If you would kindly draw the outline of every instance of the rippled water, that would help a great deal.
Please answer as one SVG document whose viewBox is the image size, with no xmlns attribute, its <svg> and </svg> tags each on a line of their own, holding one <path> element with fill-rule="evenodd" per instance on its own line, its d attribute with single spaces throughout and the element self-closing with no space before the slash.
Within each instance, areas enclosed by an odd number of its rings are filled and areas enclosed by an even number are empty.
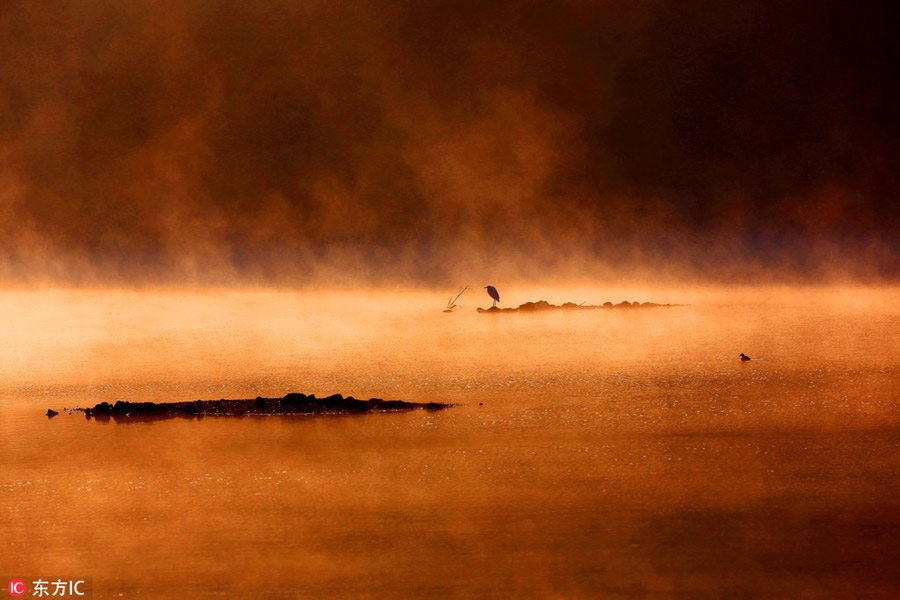
<svg viewBox="0 0 900 600">
<path fill-rule="evenodd" d="M 95 598 L 293 598 L 588 598 L 893 598 L 900 595 L 900 364 L 900 293 L 894 289 L 662 290 L 500 290 L 506 305 L 544 298 L 554 302 L 648 300 L 689 305 L 636 311 L 477 315 L 475 305 L 488 306 L 487 296 L 468 293 L 454 314 L 440 312 L 450 292 L 219 292 L 5 291 L 0 300 L 0 576 L 91 577 Z M 284 395 L 288 391 L 458 403 L 447 411 L 336 417 L 246 417 L 103 423 L 64 413 L 48 421 L 45 411 L 120 399 L 166 401 Z M 747 364 L 736 359 L 741 351 L 755 357 Z"/>
</svg>

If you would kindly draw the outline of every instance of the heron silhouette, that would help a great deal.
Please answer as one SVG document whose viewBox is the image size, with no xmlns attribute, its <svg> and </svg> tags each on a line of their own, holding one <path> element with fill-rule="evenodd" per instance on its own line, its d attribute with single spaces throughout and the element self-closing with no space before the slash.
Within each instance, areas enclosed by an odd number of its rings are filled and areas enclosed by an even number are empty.
<svg viewBox="0 0 900 600">
<path fill-rule="evenodd" d="M 495 307 L 500 298 L 499 294 L 497 290 L 494 286 L 489 285 L 484 287 L 486 288 L 488 295 L 494 300 L 492 307 Z"/>
</svg>

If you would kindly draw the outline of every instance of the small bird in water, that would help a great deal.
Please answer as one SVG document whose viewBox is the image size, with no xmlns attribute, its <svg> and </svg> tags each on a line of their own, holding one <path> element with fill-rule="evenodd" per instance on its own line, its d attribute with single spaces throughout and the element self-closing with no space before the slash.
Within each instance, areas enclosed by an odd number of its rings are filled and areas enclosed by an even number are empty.
<svg viewBox="0 0 900 600">
<path fill-rule="evenodd" d="M 497 290 L 494 286 L 489 285 L 484 287 L 486 288 L 487 292 L 494 302 L 492 307 L 496 306 L 496 303 L 499 302 L 500 298 L 499 294 Z"/>
<path fill-rule="evenodd" d="M 740 359 L 743 361 L 749 361 L 752 359 L 748 356 L 747 356 L 743 353 L 740 354 Z"/>
</svg>

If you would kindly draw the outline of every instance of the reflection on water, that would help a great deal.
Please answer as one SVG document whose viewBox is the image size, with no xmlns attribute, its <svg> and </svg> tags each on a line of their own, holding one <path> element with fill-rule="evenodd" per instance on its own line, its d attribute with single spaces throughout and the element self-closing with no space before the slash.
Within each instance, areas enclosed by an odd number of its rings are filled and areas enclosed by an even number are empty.
<svg viewBox="0 0 900 600">
<path fill-rule="evenodd" d="M 678 309 L 499 315 L 475 315 L 480 296 L 464 296 L 455 314 L 443 314 L 446 293 L 261 293 L 6 292 L 0 295 L 0 445 L 0 555 L 3 573 L 92 576 L 95 597 L 311 597 L 806 598 L 895 597 L 900 593 L 900 495 L 899 490 L 900 294 L 893 290 L 623 291 L 572 290 L 504 291 L 504 302 L 640 300 L 690 303 Z M 449 411 L 338 417 L 207 418 L 104 424 L 64 413 L 48 421 L 43 411 L 119 399 L 166 401 L 282 395 L 288 391 L 462 403 Z M 741 351 L 756 358 L 747 364 L 736 359 Z"/>
</svg>

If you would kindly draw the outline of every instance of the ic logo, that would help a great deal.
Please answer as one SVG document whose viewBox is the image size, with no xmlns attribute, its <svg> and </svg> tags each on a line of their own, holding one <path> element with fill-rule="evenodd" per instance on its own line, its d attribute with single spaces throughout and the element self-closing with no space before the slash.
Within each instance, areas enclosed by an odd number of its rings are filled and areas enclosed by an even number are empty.
<svg viewBox="0 0 900 600">
<path fill-rule="evenodd" d="M 24 581 L 17 579 L 9 581 L 8 588 L 9 594 L 15 597 L 19 597 L 23 596 L 26 590 L 26 585 Z"/>
</svg>

